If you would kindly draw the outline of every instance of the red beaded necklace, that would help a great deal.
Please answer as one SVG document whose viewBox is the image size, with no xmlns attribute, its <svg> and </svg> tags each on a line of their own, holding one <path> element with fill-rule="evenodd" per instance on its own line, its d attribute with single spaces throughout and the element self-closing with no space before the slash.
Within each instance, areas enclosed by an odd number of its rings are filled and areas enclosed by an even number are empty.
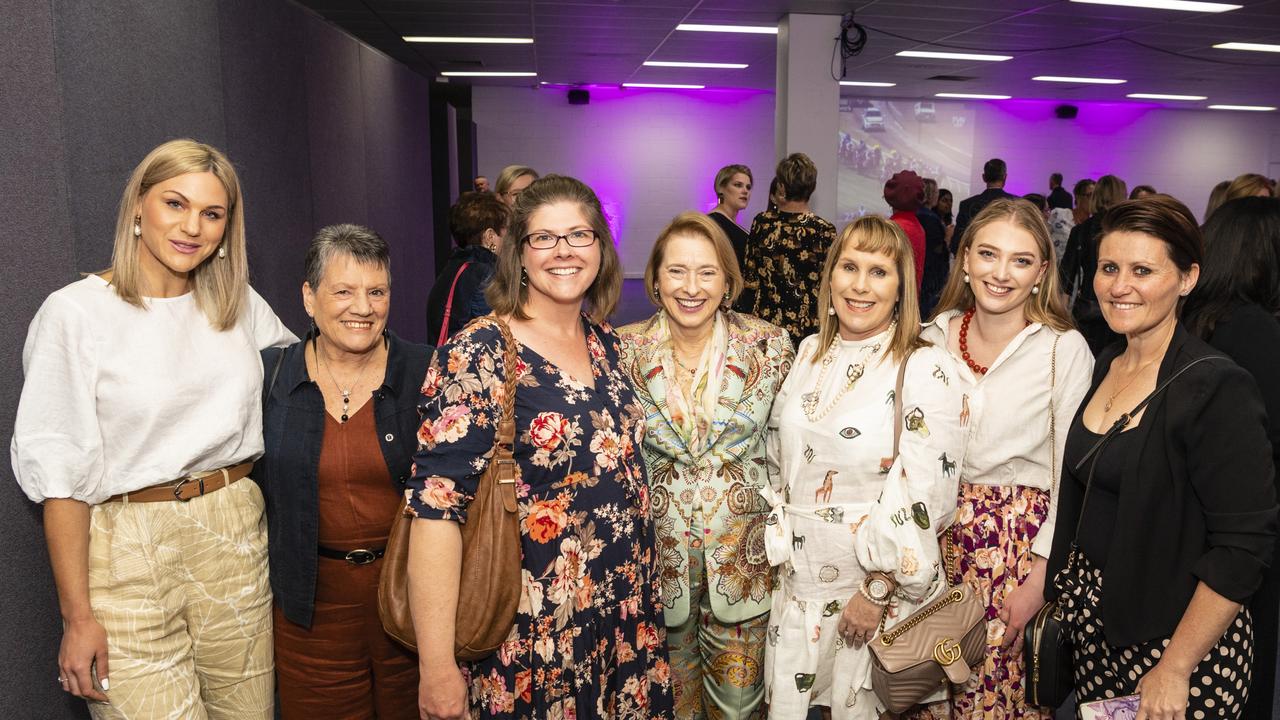
<svg viewBox="0 0 1280 720">
<path fill-rule="evenodd" d="M 970 369 L 976 374 L 981 375 L 985 375 L 989 367 L 981 366 L 972 360 L 968 351 L 967 336 L 970 323 L 976 311 L 976 306 L 967 310 L 963 315 L 959 333 L 959 347 L 961 351 L 962 357 Z"/>
<path fill-rule="evenodd" d="M 975 374 L 984 375 L 988 372 L 988 367 L 979 365 L 973 361 L 968 350 L 967 335 L 970 323 L 976 311 L 976 305 L 967 310 L 963 315 L 959 334 L 959 347 L 961 351 L 962 357 L 968 366 Z M 1026 320 L 1026 325 L 1030 326 L 1030 321 Z"/>
</svg>

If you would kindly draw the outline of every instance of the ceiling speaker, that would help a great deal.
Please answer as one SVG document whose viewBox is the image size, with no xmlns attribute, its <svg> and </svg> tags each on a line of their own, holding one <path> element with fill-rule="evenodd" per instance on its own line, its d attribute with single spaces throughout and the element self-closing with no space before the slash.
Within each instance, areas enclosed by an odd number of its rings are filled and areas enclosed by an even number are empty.
<svg viewBox="0 0 1280 720">
<path fill-rule="evenodd" d="M 589 105 L 590 97 L 589 91 L 584 89 L 570 89 L 567 93 L 567 100 L 570 105 Z"/>
<path fill-rule="evenodd" d="M 1077 117 L 1079 109 L 1076 105 L 1064 104 L 1056 107 L 1055 110 L 1055 116 L 1060 119 L 1073 119 Z"/>
</svg>

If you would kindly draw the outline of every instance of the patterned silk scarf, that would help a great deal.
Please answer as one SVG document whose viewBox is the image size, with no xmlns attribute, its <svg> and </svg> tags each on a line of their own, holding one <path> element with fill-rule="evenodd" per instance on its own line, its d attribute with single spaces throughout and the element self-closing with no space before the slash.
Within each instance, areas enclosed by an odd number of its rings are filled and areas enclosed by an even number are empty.
<svg viewBox="0 0 1280 720">
<path fill-rule="evenodd" d="M 667 385 L 666 400 L 673 428 L 683 441 L 691 454 L 696 457 L 702 454 L 707 448 L 716 411 L 727 352 L 728 335 L 722 312 L 716 312 L 712 333 L 705 346 L 697 366 L 692 371 L 692 379 L 687 386 L 680 382 L 679 366 L 675 357 L 666 312 L 660 310 L 657 330 L 662 341 L 657 354 Z"/>
</svg>

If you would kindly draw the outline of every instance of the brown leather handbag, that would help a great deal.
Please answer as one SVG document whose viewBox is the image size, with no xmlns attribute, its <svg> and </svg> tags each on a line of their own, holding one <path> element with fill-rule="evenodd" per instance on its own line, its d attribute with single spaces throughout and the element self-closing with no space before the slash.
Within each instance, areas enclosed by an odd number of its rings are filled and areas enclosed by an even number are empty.
<svg viewBox="0 0 1280 720">
<path fill-rule="evenodd" d="M 507 324 L 491 314 L 475 321 L 493 324 L 502 335 L 506 376 L 502 392 L 502 415 L 496 429 L 492 457 L 481 478 L 476 494 L 468 507 L 466 522 L 460 526 L 462 541 L 461 568 L 455 627 L 455 657 L 459 660 L 479 660 L 493 653 L 510 634 L 521 594 L 522 551 L 513 452 L 515 432 L 516 346 Z M 383 561 L 378 594 L 378 610 L 384 629 L 395 640 L 411 650 L 417 651 L 408 587 L 408 558 L 410 529 L 413 521 L 402 502 L 399 513 L 395 516 Z"/>
<path fill-rule="evenodd" d="M 913 613 L 891 629 L 885 632 L 883 615 L 879 635 L 867 644 L 871 654 L 873 690 L 889 711 L 898 715 L 917 704 L 948 682 L 960 684 L 968 680 L 972 666 L 981 661 L 985 650 L 987 629 L 985 605 L 968 583 L 948 587 L 941 596 Z M 894 398 L 895 419 L 894 456 L 896 460 L 903 421 L 902 393 L 907 357 L 899 368 Z M 946 570 L 948 585 L 955 574 L 953 555 L 944 545 L 941 552 L 948 561 Z M 944 537 L 950 541 L 949 528 Z"/>
</svg>

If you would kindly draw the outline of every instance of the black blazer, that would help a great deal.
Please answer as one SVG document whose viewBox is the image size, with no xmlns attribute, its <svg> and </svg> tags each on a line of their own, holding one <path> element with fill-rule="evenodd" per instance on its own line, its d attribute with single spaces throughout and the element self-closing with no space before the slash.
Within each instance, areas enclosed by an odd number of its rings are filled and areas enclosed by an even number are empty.
<svg viewBox="0 0 1280 720">
<path fill-rule="evenodd" d="M 956 216 L 955 229 L 953 233 L 950 249 L 952 255 L 957 253 L 965 231 L 970 222 L 989 204 L 997 199 L 1006 198 L 1018 198 L 1000 188 L 987 188 L 981 193 L 961 201 Z"/>
<path fill-rule="evenodd" d="M 1125 459 L 1118 502 L 1118 515 L 1103 572 L 1103 621 L 1109 645 L 1123 647 L 1171 635 L 1185 611 L 1200 580 L 1227 599 L 1244 603 L 1257 588 L 1271 557 L 1276 530 L 1277 509 L 1271 448 L 1266 435 L 1266 419 L 1257 384 L 1247 372 L 1227 359 L 1203 362 L 1187 371 L 1149 405 L 1134 431 L 1139 452 Z M 1046 577 L 1052 579 L 1065 565 L 1080 514 L 1088 464 L 1078 474 L 1064 467 L 1059 488 L 1057 526 Z M 1178 326 L 1158 373 L 1157 385 L 1195 358 L 1222 354 Z M 1124 345 L 1116 342 L 1097 358 L 1092 386 L 1077 410 L 1077 420 Z M 1046 582 L 1046 600 L 1057 595 L 1052 582 Z"/>
<path fill-rule="evenodd" d="M 286 618 L 301 626 L 310 628 L 314 610 L 318 557 L 318 493 L 317 472 L 324 432 L 325 412 L 323 396 L 306 371 L 305 350 L 308 339 L 283 349 L 273 348 L 263 351 L 264 382 L 270 384 L 280 353 L 284 356 L 264 407 L 263 426 L 266 453 L 255 463 L 254 478 L 262 487 L 266 503 L 270 576 L 273 593 Z M 379 441 L 395 489 L 403 492 L 417 444 L 419 392 L 433 348 L 407 342 L 388 332 L 388 356 L 383 383 L 372 398 Z"/>
</svg>

